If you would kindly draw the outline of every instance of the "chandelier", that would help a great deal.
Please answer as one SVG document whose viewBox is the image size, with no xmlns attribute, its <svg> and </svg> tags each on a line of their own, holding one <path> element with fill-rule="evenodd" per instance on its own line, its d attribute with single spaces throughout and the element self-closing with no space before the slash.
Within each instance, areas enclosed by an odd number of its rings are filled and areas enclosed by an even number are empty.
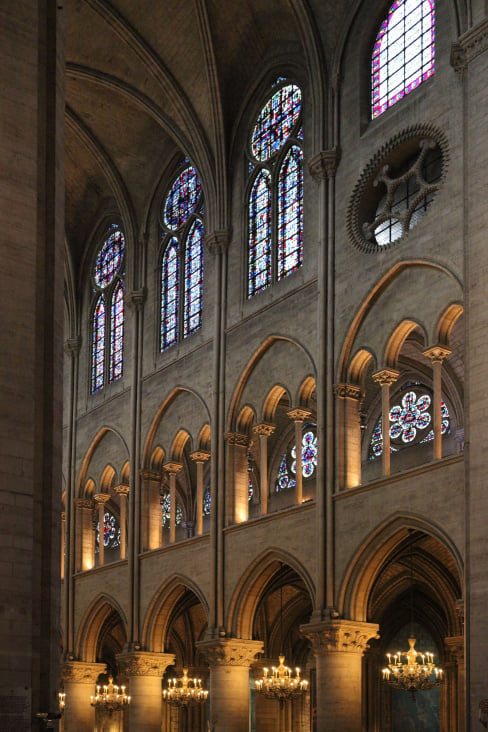
<svg viewBox="0 0 488 732">
<path fill-rule="evenodd" d="M 109 676 L 108 684 L 103 686 L 97 685 L 95 696 L 91 696 L 91 705 L 106 712 L 111 716 L 115 712 L 121 711 L 131 702 L 131 697 L 125 693 L 126 686 L 118 686 L 113 684 L 113 677 Z"/>
<path fill-rule="evenodd" d="M 168 688 L 163 690 L 163 699 L 172 704 L 179 706 L 185 706 L 206 701 L 209 692 L 202 687 L 202 680 L 199 678 L 188 678 L 188 669 L 184 668 L 182 678 L 170 678 L 168 681 Z"/>
</svg>

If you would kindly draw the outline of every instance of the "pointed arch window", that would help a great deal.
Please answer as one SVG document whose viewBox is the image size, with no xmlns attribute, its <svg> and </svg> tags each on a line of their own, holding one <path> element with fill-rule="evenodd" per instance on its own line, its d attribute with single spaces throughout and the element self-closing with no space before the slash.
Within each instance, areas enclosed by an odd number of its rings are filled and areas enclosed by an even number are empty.
<svg viewBox="0 0 488 732">
<path fill-rule="evenodd" d="M 201 182 L 195 169 L 185 161 L 185 166 L 175 178 L 163 202 L 161 210 L 162 248 L 160 274 L 161 299 L 160 308 L 160 350 L 164 351 L 201 328 L 202 322 L 203 276 L 203 241 L 204 237 L 203 214 L 203 199 Z"/>
<path fill-rule="evenodd" d="M 381 25 L 373 48 L 371 73 L 372 85 L 371 108 L 372 119 L 376 117 L 409 93 L 434 74 L 435 62 L 435 0 L 395 0 L 391 6 L 387 16 Z"/>
<path fill-rule="evenodd" d="M 118 380 L 123 375 L 124 311 L 124 275 L 125 237 L 118 224 L 112 224 L 106 229 L 92 269 L 93 298 L 91 324 L 91 367 L 90 388 L 91 394 L 99 391 L 107 384 Z"/>
<path fill-rule="evenodd" d="M 302 265 L 303 253 L 303 159 L 302 142 L 303 138 L 301 122 L 302 98 L 300 87 L 280 77 L 274 86 L 273 92 L 259 114 L 251 135 L 248 154 L 250 159 L 247 208 L 248 212 L 248 270 L 247 297 L 251 298 L 271 285 L 296 271 Z"/>
</svg>

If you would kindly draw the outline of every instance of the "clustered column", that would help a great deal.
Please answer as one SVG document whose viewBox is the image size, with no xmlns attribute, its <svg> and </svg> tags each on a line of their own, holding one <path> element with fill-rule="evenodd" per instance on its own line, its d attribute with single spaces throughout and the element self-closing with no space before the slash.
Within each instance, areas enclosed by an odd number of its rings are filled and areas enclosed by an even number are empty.
<svg viewBox="0 0 488 732">
<path fill-rule="evenodd" d="M 158 548 L 162 545 L 162 526 L 161 503 L 161 475 L 155 472 L 143 471 L 142 475 L 145 492 L 144 510 L 143 547 L 146 550 L 154 550 Z"/>
<path fill-rule="evenodd" d="M 296 461 L 296 499 L 298 504 L 301 504 L 303 500 L 303 481 L 302 458 L 302 429 L 304 420 L 310 418 L 312 412 L 309 410 L 299 408 L 295 408 L 287 411 L 287 416 L 294 421 L 295 429 Z"/>
<path fill-rule="evenodd" d="M 390 475 L 390 434 L 389 430 L 390 392 L 390 386 L 396 382 L 400 373 L 399 371 L 389 368 L 385 368 L 371 375 L 373 380 L 381 386 L 382 410 L 382 435 L 383 441 L 382 458 L 383 474 L 386 476 Z"/>
<path fill-rule="evenodd" d="M 76 507 L 77 524 L 76 539 L 76 571 L 85 571 L 93 568 L 94 564 L 94 546 L 93 517 L 94 501 L 91 499 L 77 499 L 75 503 Z"/>
<path fill-rule="evenodd" d="M 117 661 L 119 668 L 119 673 L 128 679 L 131 702 L 128 708 L 129 721 L 127 729 L 139 732 L 160 732 L 161 728 L 162 706 L 162 688 L 161 681 L 167 667 L 174 663 L 175 658 L 173 654 L 134 651 L 117 655 Z"/>
<path fill-rule="evenodd" d="M 253 428 L 253 432 L 259 436 L 260 456 L 260 506 L 262 515 L 266 515 L 268 511 L 268 497 L 269 493 L 268 478 L 268 452 L 267 448 L 268 438 L 275 432 L 275 426 L 264 422 L 257 425 Z"/>
<path fill-rule="evenodd" d="M 210 456 L 210 453 L 206 451 L 195 451 L 190 454 L 190 458 L 196 463 L 197 478 L 196 485 L 196 512 L 195 510 L 196 517 L 195 532 L 197 536 L 201 536 L 203 532 L 203 471 L 205 462 L 209 460 Z"/>
<path fill-rule="evenodd" d="M 248 485 L 247 454 L 249 443 L 248 436 L 240 433 L 226 433 L 225 437 L 227 444 L 228 485 L 233 486 L 233 498 L 227 502 L 227 523 L 240 523 L 248 520 Z"/>
<path fill-rule="evenodd" d="M 360 388 L 353 384 L 341 383 L 335 385 L 334 390 L 338 401 L 339 411 L 338 468 L 338 482 L 341 490 L 361 485 L 361 433 L 360 406 L 364 396 Z"/>
</svg>

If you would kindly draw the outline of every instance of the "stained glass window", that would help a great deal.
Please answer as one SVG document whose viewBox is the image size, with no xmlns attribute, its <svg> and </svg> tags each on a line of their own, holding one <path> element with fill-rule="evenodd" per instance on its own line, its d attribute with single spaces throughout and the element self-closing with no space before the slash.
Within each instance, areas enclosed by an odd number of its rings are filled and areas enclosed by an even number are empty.
<svg viewBox="0 0 488 732">
<path fill-rule="evenodd" d="M 125 238 L 117 224 L 111 224 L 106 230 L 103 240 L 96 257 L 93 269 L 93 290 L 95 298 L 91 327 L 92 334 L 91 353 L 91 393 L 99 391 L 107 383 L 114 382 L 122 376 L 123 366 L 124 306 L 123 266 L 125 249 Z"/>
<path fill-rule="evenodd" d="M 435 49 L 435 15 L 434 0 L 394 0 L 377 36 L 372 55 L 372 118 L 376 117 L 413 90 L 434 73 Z"/>
<path fill-rule="evenodd" d="M 210 515 L 211 509 L 211 495 L 210 488 L 206 488 L 203 499 L 203 514 L 206 515 Z"/>
<path fill-rule="evenodd" d="M 308 479 L 313 477 L 317 464 L 317 443 L 316 426 L 312 424 L 306 424 L 302 430 L 302 476 L 304 480 Z M 294 444 L 283 455 L 278 471 L 275 488 L 277 492 L 294 488 L 296 484 L 296 445 Z"/>
<path fill-rule="evenodd" d="M 410 389 L 403 394 L 401 401 L 390 408 L 389 419 L 390 449 L 392 453 L 413 445 L 425 443 L 434 439 L 434 430 L 428 428 L 433 426 L 432 405 L 432 396 L 424 391 Z M 381 456 L 383 451 L 383 443 L 382 422 L 381 416 L 375 424 L 370 442 L 369 458 L 374 459 Z M 446 403 L 442 400 L 441 407 L 442 418 L 441 425 L 441 434 L 446 436 L 450 431 L 450 417 Z"/>
<path fill-rule="evenodd" d="M 171 502 L 170 495 L 167 491 L 161 495 L 162 520 L 162 524 L 163 528 L 170 525 L 171 507 Z M 183 519 L 183 515 L 181 507 L 176 502 L 176 509 L 175 524 L 180 525 Z"/>
<path fill-rule="evenodd" d="M 114 515 L 110 511 L 105 511 L 104 516 L 104 531 L 103 540 L 105 549 L 114 549 L 120 547 L 121 531 L 119 523 Z M 97 554 L 99 550 L 100 532 L 99 521 L 96 526 L 95 549 Z"/>
<path fill-rule="evenodd" d="M 204 229 L 202 221 L 204 210 L 201 184 L 197 172 L 185 159 L 186 166 L 175 179 L 163 203 L 161 217 L 163 252 L 161 263 L 161 324 L 160 347 L 163 351 L 198 330 L 202 324 L 203 268 L 203 247 Z"/>
<path fill-rule="evenodd" d="M 300 124 L 302 103 L 301 90 L 280 76 L 273 86 L 275 91 L 261 110 L 252 132 L 249 151 L 250 159 L 249 171 L 250 175 L 248 202 L 248 282 L 247 293 L 249 298 L 269 287 L 273 281 L 279 280 L 295 271 L 302 263 L 303 197 L 303 156 L 301 146 L 303 132 Z"/>
</svg>

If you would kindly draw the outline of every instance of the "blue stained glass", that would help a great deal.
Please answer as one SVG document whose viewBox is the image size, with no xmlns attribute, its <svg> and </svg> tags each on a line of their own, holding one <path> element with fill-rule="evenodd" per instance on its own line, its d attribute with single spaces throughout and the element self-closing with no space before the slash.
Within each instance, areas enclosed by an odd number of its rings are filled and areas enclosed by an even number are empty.
<svg viewBox="0 0 488 732">
<path fill-rule="evenodd" d="M 201 191 L 201 184 L 198 175 L 193 167 L 189 166 L 182 171 L 172 185 L 165 202 L 163 219 L 165 226 L 171 230 L 177 230 L 186 222 L 198 203 Z"/>
<path fill-rule="evenodd" d="M 318 453 L 317 448 L 317 437 L 314 426 L 312 430 L 310 425 L 305 425 L 302 434 L 302 475 L 304 479 L 308 479 L 312 477 L 315 471 Z M 291 476 L 296 474 L 296 445 L 293 445 L 289 451 L 283 455 L 278 472 L 276 486 L 276 492 L 296 487 L 296 480 Z"/>
<path fill-rule="evenodd" d="M 179 260 L 178 243 L 177 239 L 173 237 L 167 246 L 163 258 L 161 273 L 161 350 L 164 350 L 177 342 L 178 332 L 178 310 L 179 288 Z"/>
<path fill-rule="evenodd" d="M 102 295 L 100 295 L 96 304 L 93 316 L 92 327 L 92 375 L 91 392 L 93 393 L 99 390 L 103 387 L 104 381 L 105 353 L 105 303 Z"/>
<path fill-rule="evenodd" d="M 296 85 L 290 84 L 280 88 L 268 101 L 259 114 L 251 139 L 251 147 L 252 153 L 256 160 L 263 162 L 267 160 L 277 153 L 291 135 L 300 115 L 301 109 L 301 90 Z"/>
<path fill-rule="evenodd" d="M 185 255 L 185 292 L 184 315 L 184 338 L 201 327 L 202 305 L 203 271 L 203 224 L 197 219 L 192 226 L 186 240 Z"/>
<path fill-rule="evenodd" d="M 122 283 L 119 283 L 113 293 L 112 299 L 111 316 L 110 353 L 110 368 L 109 381 L 113 382 L 122 376 L 123 362 L 123 347 L 124 325 L 124 289 Z"/>
<path fill-rule="evenodd" d="M 296 481 L 290 477 L 287 465 L 287 456 L 285 452 L 281 461 L 278 472 L 275 491 L 280 492 L 287 489 L 293 489 L 296 485 Z"/>
<path fill-rule="evenodd" d="M 280 170 L 278 182 L 278 277 L 279 280 L 295 271 L 302 264 L 303 204 L 303 194 L 302 151 L 298 146 L 292 146 L 286 155 Z"/>
<path fill-rule="evenodd" d="M 99 287 L 104 288 L 108 286 L 113 280 L 118 271 L 122 261 L 125 245 L 125 239 L 123 234 L 116 225 L 110 225 L 109 231 L 99 252 L 96 259 L 94 273 L 94 278 L 95 282 Z"/>
<path fill-rule="evenodd" d="M 105 549 L 114 549 L 120 547 L 121 531 L 120 526 L 114 515 L 110 512 L 106 511 L 104 514 L 104 536 L 103 540 Z M 99 522 L 97 522 L 95 544 L 97 553 L 99 551 L 100 531 Z"/>
<path fill-rule="evenodd" d="M 210 515 L 211 509 L 211 495 L 210 488 L 207 488 L 204 495 L 203 500 L 203 514 L 206 515 Z"/>
<path fill-rule="evenodd" d="M 382 24 L 377 37 L 372 56 L 372 118 L 376 117 L 414 89 L 434 73 L 435 51 L 435 15 L 434 0 L 395 0 L 389 10 L 388 15 Z"/>
<path fill-rule="evenodd" d="M 162 494 L 161 499 L 162 519 L 162 523 L 163 529 L 166 525 L 170 526 L 171 508 L 171 503 L 170 494 L 167 492 Z M 181 524 L 183 517 L 182 510 L 177 502 L 176 507 L 175 525 Z"/>
<path fill-rule="evenodd" d="M 271 264 L 272 242 L 271 219 L 271 177 L 268 171 L 262 169 L 258 174 L 251 191 L 249 205 L 249 259 L 248 296 L 250 297 L 266 288 L 271 283 Z"/>
</svg>

